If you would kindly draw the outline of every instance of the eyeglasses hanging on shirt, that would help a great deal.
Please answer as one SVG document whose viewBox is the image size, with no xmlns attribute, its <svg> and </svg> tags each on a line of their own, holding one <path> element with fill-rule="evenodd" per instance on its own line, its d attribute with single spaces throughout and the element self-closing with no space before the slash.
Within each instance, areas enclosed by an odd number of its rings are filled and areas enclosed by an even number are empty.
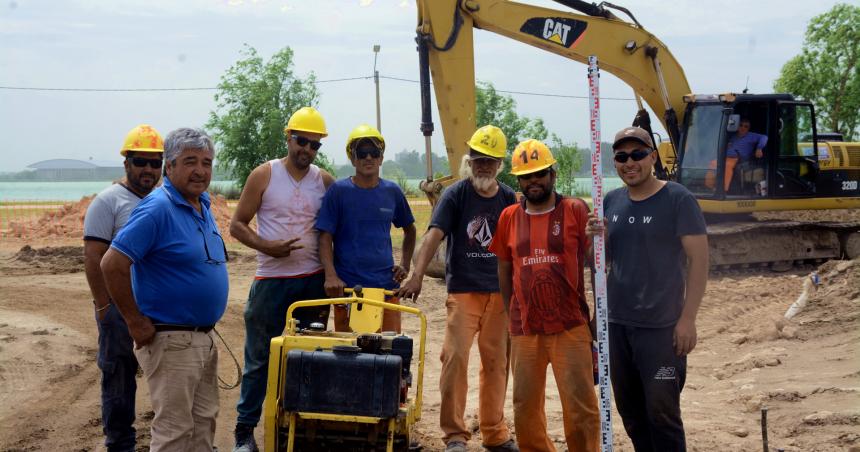
<svg viewBox="0 0 860 452">
<path fill-rule="evenodd" d="M 226 248 L 226 244 L 223 239 L 219 234 L 212 230 L 212 235 L 216 236 L 220 240 L 222 247 L 223 252 L 224 260 L 213 259 L 210 253 L 205 232 L 202 228 L 198 227 L 198 231 L 202 234 L 204 248 L 206 255 L 206 259 L 204 262 L 208 264 L 218 265 L 225 264 L 229 261 L 229 257 Z"/>
</svg>

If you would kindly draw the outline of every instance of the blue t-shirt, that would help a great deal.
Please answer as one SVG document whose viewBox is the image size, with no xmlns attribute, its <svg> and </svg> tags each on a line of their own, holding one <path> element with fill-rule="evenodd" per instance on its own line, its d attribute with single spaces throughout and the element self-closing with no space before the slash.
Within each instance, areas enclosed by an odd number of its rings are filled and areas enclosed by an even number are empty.
<svg viewBox="0 0 860 452">
<path fill-rule="evenodd" d="M 213 325 L 220 319 L 226 308 L 228 293 L 228 281 L 226 247 L 210 211 L 210 201 L 207 193 L 201 195 L 202 214 L 193 208 L 165 177 L 163 186 L 155 190 L 138 204 L 125 226 L 112 242 L 111 247 L 122 253 L 132 260 L 132 289 L 139 310 L 154 323 L 199 326 Z"/>
<path fill-rule="evenodd" d="M 403 193 L 398 185 L 382 178 L 376 187 L 368 189 L 357 187 L 350 178 L 344 178 L 331 185 L 324 196 L 315 227 L 319 230 L 332 234 L 334 246 L 334 263 L 337 274 L 349 288 L 358 285 L 376 288 L 393 289 L 398 287 L 398 283 L 394 281 L 392 269 L 394 265 L 390 233 L 391 225 L 402 228 L 414 223 L 414 217 Z"/>
</svg>

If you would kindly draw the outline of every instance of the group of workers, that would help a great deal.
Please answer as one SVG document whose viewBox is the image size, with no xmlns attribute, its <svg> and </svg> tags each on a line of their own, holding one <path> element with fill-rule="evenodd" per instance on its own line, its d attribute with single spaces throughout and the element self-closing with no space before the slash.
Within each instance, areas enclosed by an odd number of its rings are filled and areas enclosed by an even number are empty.
<svg viewBox="0 0 860 452">
<path fill-rule="evenodd" d="M 607 241 L 611 374 L 618 410 L 636 451 L 678 451 L 686 449 L 679 401 L 685 378 L 686 356 L 696 345 L 695 318 L 707 281 L 707 244 L 703 217 L 693 196 L 683 186 L 653 177 L 656 156 L 649 132 L 633 127 L 620 130 L 613 143 L 615 167 L 625 186 L 607 194 L 603 219 L 595 218 L 584 201 L 556 193 L 557 164 L 550 149 L 538 140 L 524 140 L 511 154 L 511 173 L 516 176 L 523 200 L 518 201 L 513 189 L 498 181 L 508 149 L 505 133 L 490 124 L 478 129 L 467 143 L 459 181 L 446 189 L 436 207 L 409 276 L 416 235 L 413 215 L 399 186 L 379 177 L 386 141 L 377 129 L 363 124 L 350 132 L 345 151 L 356 173 L 339 180 L 313 163 L 327 133 L 323 115 L 309 106 L 294 112 L 285 128 L 288 155 L 261 164 L 250 173 L 230 225 L 230 235 L 257 252 L 257 269 L 245 308 L 246 338 L 234 452 L 258 451 L 254 435 L 266 391 L 270 339 L 283 333 L 287 308 L 295 301 L 342 296 L 344 288 L 359 285 L 393 290 L 392 303 L 418 298 L 426 270 L 443 239 L 447 246 L 447 313 L 440 382 L 440 425 L 447 451 L 464 451 L 472 435 L 464 420 L 467 397 L 469 353 L 476 336 L 480 355 L 478 418 L 483 447 L 490 451 L 554 451 L 544 410 L 547 368 L 551 364 L 562 406 L 565 438 L 570 451 L 599 451 L 600 423 L 594 386 L 592 344 L 595 328 L 585 296 L 584 266 L 590 262 L 592 237 L 602 234 Z M 143 124 L 129 132 L 121 151 L 127 177 L 97 195 L 86 214 L 84 231 L 86 274 L 93 295 L 99 334 L 98 364 L 102 372 L 102 418 L 108 451 L 135 449 L 135 374 L 139 365 L 148 384 L 153 410 L 150 447 L 153 451 L 212 451 L 219 405 L 217 379 L 218 350 L 212 330 L 227 308 L 229 254 L 210 210 L 209 186 L 214 155 L 213 141 L 201 130 L 180 128 L 164 139 L 151 127 Z M 295 312 L 300 325 L 328 324 L 329 308 L 303 308 Z M 509 372 L 513 375 L 514 438 L 503 415 Z M 400 263 L 394 263 L 390 235 L 391 225 L 404 230 Z M 348 330 L 347 308 L 335 305 L 332 324 L 337 331 Z M 395 311 L 385 311 L 382 331 L 400 331 L 400 318 Z M 164 166 L 164 182 L 157 187 Z"/>
</svg>

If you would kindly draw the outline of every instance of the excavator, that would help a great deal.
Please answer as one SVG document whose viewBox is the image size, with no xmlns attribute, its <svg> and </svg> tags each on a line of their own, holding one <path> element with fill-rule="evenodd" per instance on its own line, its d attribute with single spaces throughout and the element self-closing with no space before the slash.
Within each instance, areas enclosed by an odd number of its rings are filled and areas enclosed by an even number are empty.
<svg viewBox="0 0 860 452">
<path fill-rule="evenodd" d="M 758 220 L 752 215 L 767 212 L 815 211 L 860 208 L 860 143 L 842 142 L 838 134 L 818 134 L 814 105 L 787 94 L 749 94 L 745 93 L 693 94 L 681 66 L 664 43 L 646 30 L 628 9 L 605 2 L 597 4 L 576 0 L 553 0 L 576 12 L 556 10 L 504 0 L 418 0 L 417 46 L 419 55 L 423 135 L 428 156 L 428 178 L 420 185 L 433 206 L 442 189 L 456 181 L 456 175 L 432 180 L 429 153 L 433 129 L 430 91 L 431 77 L 452 175 L 458 174 L 462 156 L 469 151 L 465 143 L 475 129 L 476 99 L 473 29 L 489 31 L 587 65 L 589 55 L 598 56 L 600 68 L 616 76 L 632 88 L 639 108 L 632 123 L 653 133 L 646 103 L 667 132 L 668 141 L 660 140 L 655 176 L 685 185 L 697 198 L 708 222 L 711 269 L 721 270 L 769 268 L 778 272 L 831 259 L 860 257 L 860 221 L 802 221 L 791 219 Z M 727 145 L 743 122 L 754 132 L 769 137 L 762 157 L 755 162 L 762 180 L 754 181 L 745 176 L 736 158 L 727 154 Z"/>
</svg>

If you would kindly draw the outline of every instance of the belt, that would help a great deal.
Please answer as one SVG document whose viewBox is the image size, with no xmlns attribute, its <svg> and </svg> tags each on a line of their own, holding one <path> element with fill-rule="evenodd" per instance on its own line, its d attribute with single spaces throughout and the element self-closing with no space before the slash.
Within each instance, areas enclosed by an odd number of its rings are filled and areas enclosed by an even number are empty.
<svg viewBox="0 0 860 452">
<path fill-rule="evenodd" d="M 215 325 L 201 326 L 180 325 L 168 324 L 154 324 L 155 332 L 174 331 L 187 331 L 207 333 L 213 329 Z"/>
</svg>

